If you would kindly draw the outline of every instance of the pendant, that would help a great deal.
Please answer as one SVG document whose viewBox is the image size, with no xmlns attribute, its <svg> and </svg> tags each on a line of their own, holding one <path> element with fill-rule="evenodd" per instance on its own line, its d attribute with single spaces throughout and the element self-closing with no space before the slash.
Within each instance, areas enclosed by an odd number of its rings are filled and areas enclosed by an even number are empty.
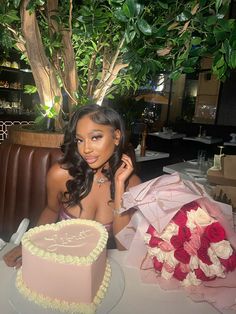
<svg viewBox="0 0 236 314">
<path fill-rule="evenodd" d="M 100 189 L 101 185 L 108 181 L 109 180 L 105 177 L 100 177 L 102 178 L 96 179 L 96 182 L 99 186 Z"/>
<path fill-rule="evenodd" d="M 102 184 L 106 182 L 107 180 L 108 179 L 102 177 L 98 179 L 97 178 L 96 182 L 101 185 Z"/>
</svg>

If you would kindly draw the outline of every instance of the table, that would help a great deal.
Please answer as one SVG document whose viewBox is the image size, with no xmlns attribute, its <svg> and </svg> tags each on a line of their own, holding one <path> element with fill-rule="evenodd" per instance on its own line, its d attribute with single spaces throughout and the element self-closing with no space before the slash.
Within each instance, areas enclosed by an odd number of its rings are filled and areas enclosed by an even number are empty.
<svg viewBox="0 0 236 314">
<path fill-rule="evenodd" d="M 201 143 L 210 145 L 211 144 L 215 144 L 223 142 L 223 139 L 221 138 L 216 138 L 209 136 L 205 136 L 207 137 L 183 137 L 183 140 L 194 141 L 199 142 Z"/>
<path fill-rule="evenodd" d="M 146 150 L 145 152 L 145 156 L 140 156 L 140 150 L 135 150 L 136 161 L 139 162 L 154 160 L 159 159 L 167 158 L 169 157 L 169 153 L 159 152 L 150 150 Z"/>
<path fill-rule="evenodd" d="M 236 146 L 236 142 L 224 142 L 223 145 L 228 146 Z"/>
<path fill-rule="evenodd" d="M 188 161 L 183 162 L 167 165 L 163 167 L 163 172 L 169 173 L 170 174 L 176 172 L 180 173 L 180 176 L 184 179 L 190 180 L 193 181 L 197 181 L 201 183 L 203 183 L 207 182 L 206 170 L 204 172 L 199 169 L 199 164 L 198 166 L 197 160 L 190 160 Z"/>
<path fill-rule="evenodd" d="M 204 302 L 202 303 L 194 302 L 186 296 L 184 292 L 180 290 L 176 291 L 163 291 L 158 285 L 146 284 L 141 283 L 138 269 L 126 267 L 124 263 L 126 255 L 126 251 L 108 250 L 108 256 L 116 261 L 123 270 L 125 278 L 125 289 L 123 297 L 115 308 L 113 308 L 110 314 L 128 314 L 126 313 L 135 314 L 172 314 L 176 313 L 187 314 L 219 314 L 219 312 L 209 304 Z M 10 282 L 16 271 L 14 269 L 7 267 L 1 259 L 3 253 L 10 249 L 6 247 L 0 253 L 0 309 L 2 314 L 17 314 L 13 310 L 8 302 L 8 298 L 10 291 Z M 231 312 L 224 312 L 224 314 L 234 314 Z"/>
<path fill-rule="evenodd" d="M 169 140 L 178 139 L 182 138 L 186 136 L 186 134 L 174 132 L 154 132 L 152 133 L 148 133 L 148 135 L 153 136 L 160 137 L 160 138 Z"/>
</svg>

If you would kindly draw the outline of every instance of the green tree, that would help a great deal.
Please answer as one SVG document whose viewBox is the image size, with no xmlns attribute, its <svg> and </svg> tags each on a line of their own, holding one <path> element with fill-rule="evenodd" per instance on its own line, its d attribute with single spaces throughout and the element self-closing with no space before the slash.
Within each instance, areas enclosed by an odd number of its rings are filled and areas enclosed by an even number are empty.
<svg viewBox="0 0 236 314">
<path fill-rule="evenodd" d="M 0 44 L 4 50 L 14 48 L 18 50 L 30 64 L 41 103 L 48 114 L 57 116 L 57 129 L 62 125 L 61 111 L 63 89 L 69 96 L 69 111 L 71 112 L 76 104 L 84 104 L 89 99 L 93 99 L 97 104 L 102 104 L 104 97 L 113 97 L 115 93 L 122 95 L 129 90 L 135 90 L 142 84 L 162 71 L 169 71 L 172 79 L 178 78 L 181 73 L 190 73 L 195 71 L 201 58 L 207 55 L 211 55 L 213 59 L 212 69 L 221 81 L 227 77 L 230 69 L 236 67 L 236 25 L 235 20 L 226 18 L 230 5 L 230 0 L 195 0 L 185 1 L 167 0 L 163 1 L 143 0 L 86 0 L 82 1 L 64 0 L 0 0 Z"/>
</svg>

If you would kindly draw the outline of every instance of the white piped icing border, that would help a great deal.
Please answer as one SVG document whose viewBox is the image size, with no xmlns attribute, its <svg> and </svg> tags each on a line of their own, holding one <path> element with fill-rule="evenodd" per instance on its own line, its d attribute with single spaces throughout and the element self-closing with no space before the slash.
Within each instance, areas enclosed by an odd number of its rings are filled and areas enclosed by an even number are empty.
<svg viewBox="0 0 236 314">
<path fill-rule="evenodd" d="M 82 219 L 77 218 L 79 219 L 64 220 L 57 223 L 43 225 L 29 229 L 24 235 L 21 242 L 23 247 L 24 247 L 33 255 L 35 255 L 47 260 L 55 261 L 55 262 L 68 264 L 73 265 L 90 265 L 95 261 L 106 246 L 108 238 L 108 233 L 105 227 L 101 224 L 95 221 Z M 52 253 L 46 251 L 42 249 L 37 247 L 32 243 L 31 238 L 34 235 L 40 232 L 50 230 L 54 230 L 56 231 L 60 229 L 64 226 L 73 225 L 76 224 L 81 225 L 91 226 L 95 228 L 99 231 L 100 235 L 98 242 L 95 248 L 90 252 L 88 256 L 82 256 L 82 257 Z"/>
<path fill-rule="evenodd" d="M 22 277 L 22 273 L 21 269 L 18 270 L 16 280 L 16 286 L 20 293 L 24 295 L 29 301 L 32 301 L 41 306 L 48 309 L 52 309 L 57 310 L 61 312 L 75 313 L 88 314 L 94 314 L 98 305 L 99 305 L 105 296 L 110 282 L 111 274 L 111 266 L 107 260 L 106 267 L 104 277 L 101 285 L 92 303 L 90 304 L 70 302 L 54 299 L 48 297 L 30 290 L 24 283 Z"/>
</svg>

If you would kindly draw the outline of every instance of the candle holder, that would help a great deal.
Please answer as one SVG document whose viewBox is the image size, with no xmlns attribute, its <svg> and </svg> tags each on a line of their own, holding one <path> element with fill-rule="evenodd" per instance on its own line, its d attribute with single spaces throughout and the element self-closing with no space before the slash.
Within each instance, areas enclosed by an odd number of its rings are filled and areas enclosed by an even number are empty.
<svg viewBox="0 0 236 314">
<path fill-rule="evenodd" d="M 232 143 L 236 143 L 236 133 L 232 133 L 229 135 L 233 138 L 229 141 Z"/>
<path fill-rule="evenodd" d="M 198 137 L 200 137 L 198 138 L 202 137 L 202 126 L 200 124 L 199 129 Z"/>
<path fill-rule="evenodd" d="M 220 150 L 219 155 L 221 156 L 225 154 L 222 154 L 222 152 L 224 148 L 224 146 L 217 146 Z"/>
</svg>

